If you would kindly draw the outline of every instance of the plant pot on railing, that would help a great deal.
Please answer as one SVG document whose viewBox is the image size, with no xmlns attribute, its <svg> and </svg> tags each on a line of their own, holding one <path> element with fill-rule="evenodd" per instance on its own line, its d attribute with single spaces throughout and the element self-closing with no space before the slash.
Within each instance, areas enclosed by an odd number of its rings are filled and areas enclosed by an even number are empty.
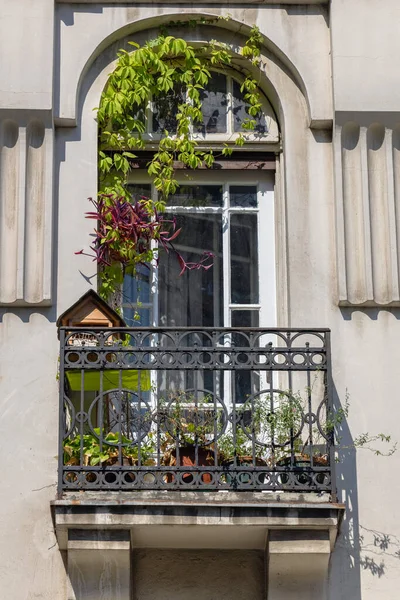
<svg viewBox="0 0 400 600">
<path fill-rule="evenodd" d="M 254 461 L 252 456 L 244 455 L 242 456 L 236 456 L 236 464 L 239 468 L 240 466 L 251 467 L 253 466 L 260 467 L 266 466 L 267 464 L 263 459 L 259 457 L 255 457 Z M 239 483 L 245 485 L 253 482 L 253 478 L 256 477 L 257 479 L 256 483 L 264 484 L 265 476 L 264 472 L 258 473 L 253 471 L 248 473 L 243 472 L 239 475 L 240 479 Z M 233 482 L 233 478 L 231 474 L 229 474 L 229 468 L 235 465 L 235 461 L 234 457 L 229 457 L 224 459 L 221 463 L 223 467 L 227 469 L 227 474 L 225 475 L 227 484 L 231 484 Z"/>
<path fill-rule="evenodd" d="M 314 456 L 312 462 L 310 456 L 306 454 L 295 454 L 292 462 L 291 456 L 283 457 L 276 461 L 276 467 L 287 467 L 295 469 L 298 468 L 306 468 L 308 471 L 298 471 L 295 475 L 296 479 L 299 484 L 308 486 L 313 483 L 312 474 L 312 466 L 325 467 L 329 466 L 328 455 Z M 316 472 L 315 481 L 320 485 L 325 485 L 326 474 L 322 472 Z M 289 473 L 279 472 L 280 482 L 285 485 L 289 482 Z"/>
<path fill-rule="evenodd" d="M 178 457 L 176 449 L 172 449 L 171 451 L 165 453 L 163 460 L 164 465 L 172 467 L 199 467 L 214 466 L 214 457 L 211 451 L 202 447 L 198 447 L 197 452 L 197 463 L 196 460 L 196 450 L 195 446 L 186 445 L 188 446 L 180 446 Z M 184 483 L 189 484 L 193 482 L 193 474 L 189 472 L 183 474 L 182 479 Z M 212 478 L 210 473 L 205 473 L 200 476 L 203 483 L 211 483 Z M 174 475 L 171 473 L 167 473 L 166 479 L 167 483 L 172 483 L 174 479 Z"/>
<path fill-rule="evenodd" d="M 76 457 L 71 457 L 65 464 L 65 466 L 80 466 L 83 468 L 93 466 L 99 467 L 106 472 L 105 477 L 107 483 L 112 483 L 112 476 L 107 476 L 106 467 L 121 466 L 125 467 L 130 466 L 137 466 L 137 460 L 129 456 L 122 456 L 122 461 L 120 461 L 118 452 L 111 454 L 110 452 L 107 459 L 98 462 L 87 455 L 84 455 L 84 464 L 80 465 L 80 460 Z M 93 472 L 87 472 L 85 478 L 88 483 L 94 483 L 97 478 L 96 474 Z M 74 472 L 67 473 L 66 477 L 69 482 L 73 483 L 76 476 Z M 126 472 L 125 480 L 133 480 L 133 476 Z M 112 471 L 108 472 L 112 474 Z"/>
<path fill-rule="evenodd" d="M 138 445 L 119 433 L 108 432 L 103 434 L 102 446 L 100 446 L 100 428 L 95 428 L 93 433 L 84 434 L 82 440 L 79 434 L 66 439 L 64 443 L 64 466 L 77 466 L 83 470 L 87 467 L 97 467 L 96 471 L 101 470 L 107 483 L 114 483 L 115 477 L 114 469 L 107 470 L 107 467 L 137 467 L 139 460 L 139 450 Z M 154 450 L 154 443 L 150 440 L 141 446 L 140 451 L 141 464 L 151 464 L 151 457 Z M 94 483 L 97 479 L 96 473 L 88 471 L 85 477 L 87 483 Z M 74 470 L 66 474 L 67 482 L 74 483 L 77 477 Z M 127 471 L 124 476 L 126 482 L 133 481 L 135 476 Z"/>
</svg>

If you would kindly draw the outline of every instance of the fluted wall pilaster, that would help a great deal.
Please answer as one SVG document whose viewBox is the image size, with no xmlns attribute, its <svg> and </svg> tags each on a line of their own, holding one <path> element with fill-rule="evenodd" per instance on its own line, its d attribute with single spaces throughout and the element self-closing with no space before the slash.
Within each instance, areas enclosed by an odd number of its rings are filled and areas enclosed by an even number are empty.
<svg viewBox="0 0 400 600">
<path fill-rule="evenodd" d="M 377 114 L 359 115 L 353 113 L 336 122 L 335 135 L 337 238 L 339 297 L 340 305 L 381 306 L 400 306 L 400 127 L 393 122 L 393 118 L 377 120 Z"/>
<path fill-rule="evenodd" d="M 2 302 L 14 302 L 17 298 L 18 248 L 19 211 L 19 200 L 20 148 L 19 129 L 17 123 L 9 119 L 4 119 L 0 125 L 0 298 Z"/>
<path fill-rule="evenodd" d="M 53 184 L 53 130 L 51 116 L 47 111 L 0 111 L 0 304 L 28 305 L 33 304 L 50 304 L 52 295 L 52 254 Z"/>
</svg>

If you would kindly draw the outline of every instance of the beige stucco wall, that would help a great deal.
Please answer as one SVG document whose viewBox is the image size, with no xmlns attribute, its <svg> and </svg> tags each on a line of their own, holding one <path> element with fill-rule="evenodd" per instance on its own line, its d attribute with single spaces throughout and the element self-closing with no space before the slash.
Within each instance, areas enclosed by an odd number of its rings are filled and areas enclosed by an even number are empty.
<svg viewBox="0 0 400 600">
<path fill-rule="evenodd" d="M 1 558 L 0 581 L 1 596 L 23 600 L 30 598 L 40 598 L 44 600 L 65 600 L 66 588 L 65 568 L 56 541 L 50 509 L 50 500 L 54 498 L 56 491 L 58 410 L 57 405 L 58 387 L 56 379 L 58 350 L 54 326 L 55 309 L 48 309 L 43 311 L 22 309 L 16 314 L 3 309 L 0 313 L 0 396 L 1 414 L 0 423 L 1 451 L 4 457 L 3 481 L 0 487 L 1 519 L 0 554 Z"/>
<path fill-rule="evenodd" d="M 361 231 L 365 256 L 360 268 L 366 280 L 382 272 L 370 255 L 375 240 L 390 239 L 391 281 L 398 282 L 398 232 L 390 215 L 397 215 L 396 164 L 388 131 L 396 128 L 400 103 L 396 69 L 400 56 L 398 36 L 400 18 L 396 0 L 332 0 L 330 20 L 327 5 L 246 7 L 245 3 L 229 6 L 232 22 L 221 22 L 221 36 L 226 38 L 238 23 L 258 24 L 266 37 L 263 59 L 266 68 L 260 80 L 276 109 L 285 138 L 278 210 L 287 232 L 287 240 L 278 240 L 280 325 L 332 327 L 332 355 L 337 401 L 344 404 L 347 389 L 351 406 L 347 427 L 343 429 L 343 460 L 338 466 L 338 487 L 349 510 L 331 561 L 329 600 L 397 600 L 400 581 L 400 533 L 397 516 L 399 455 L 381 458 L 366 450 L 353 451 L 351 439 L 363 432 L 398 434 L 398 349 L 400 309 L 389 305 L 396 301 L 394 290 L 382 303 L 376 287 L 358 296 L 352 257 L 361 255 L 357 235 Z M 13 229 L 0 229 L 1 265 L 6 253 L 17 265 L 15 301 L 26 307 L 0 307 L 0 440 L 5 458 L 2 471 L 0 527 L 1 535 L 0 589 L 14 600 L 34 599 L 65 600 L 66 580 L 64 565 L 55 541 L 49 503 L 55 496 L 58 416 L 56 316 L 88 288 L 88 278 L 96 273 L 91 259 L 73 254 L 87 245 L 92 224 L 82 217 L 89 206 L 85 199 L 96 193 L 96 126 L 93 113 L 120 40 L 144 27 L 143 18 L 154 24 L 163 15 L 228 12 L 225 3 L 221 8 L 154 5 L 57 4 L 53 23 L 54 1 L 12 3 L 3 0 L 0 43 L 1 67 L 0 118 L 17 124 L 21 137 L 31 119 L 40 117 L 51 137 L 55 119 L 54 150 L 43 152 L 45 164 L 52 174 L 45 182 L 47 197 L 44 210 L 53 227 L 40 229 L 44 242 L 41 292 L 36 299 L 25 292 L 24 232 L 36 218 L 26 218 L 27 185 L 25 168 L 19 169 L 14 183 L 5 182 L 8 150 L 0 154 L 0 215 L 3 220 L 13 188 L 18 216 Z M 341 145 L 341 129 L 350 121 L 367 130 L 373 123 L 385 124 L 385 161 L 368 161 L 368 145 L 360 146 L 360 157 L 349 160 Z M 144 599 L 152 582 L 150 564 L 158 551 L 138 552 L 136 566 L 142 565 L 137 584 Z M 375 208 L 376 171 L 389 183 L 380 205 L 388 216 L 376 229 Z M 343 210 L 347 198 L 363 207 L 363 213 Z M 260 592 L 260 575 L 253 574 L 254 597 Z M 253 555 L 245 574 L 253 573 L 258 556 Z M 189 564 L 193 554 L 184 553 L 177 564 Z M 244 565 L 249 558 L 235 555 L 236 564 Z M 26 155 L 19 149 L 20 165 L 26 165 Z M 333 146 L 329 127 L 332 120 L 335 124 Z M 172 559 L 158 554 L 160 564 Z M 218 561 L 230 562 L 219 552 Z M 50 307 L 36 306 L 37 299 Z M 361 308 L 356 306 L 366 302 L 372 306 Z"/>
<path fill-rule="evenodd" d="M 331 0 L 331 20 L 334 99 L 336 111 L 391 111 L 398 112 L 400 100 L 397 69 L 393 68 L 400 53 L 400 40 L 398 34 L 400 15 L 400 6 L 397 0 L 387 0 L 383 3 L 379 0 Z"/>
<path fill-rule="evenodd" d="M 54 29 L 54 14 L 55 8 L 53 0 L 38 0 L 34 2 L 27 0 L 20 0 L 16 2 L 0 0 L 1 20 L 0 54 L 3 58 L 0 65 L 1 93 L 1 108 L 30 109 L 40 110 L 52 108 L 52 80 Z"/>
<path fill-rule="evenodd" d="M 259 551 L 195 550 L 145 550 L 133 550 L 132 595 L 133 600 L 187 600 L 192 597 L 198 600 L 209 600 L 214 597 L 220 600 L 241 600 L 248 598 L 254 600 L 262 600 L 265 596 L 265 576 L 264 553 Z"/>
</svg>

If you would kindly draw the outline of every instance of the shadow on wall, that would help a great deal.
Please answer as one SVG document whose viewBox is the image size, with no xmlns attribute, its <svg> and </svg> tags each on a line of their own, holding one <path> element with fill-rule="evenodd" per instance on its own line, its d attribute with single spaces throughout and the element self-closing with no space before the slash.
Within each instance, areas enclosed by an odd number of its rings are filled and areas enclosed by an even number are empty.
<svg viewBox="0 0 400 600">
<path fill-rule="evenodd" d="M 387 308 L 377 307 L 345 307 L 341 306 L 343 307 L 339 307 L 343 318 L 345 321 L 349 321 L 353 319 L 353 314 L 357 312 L 361 312 L 372 320 L 377 320 L 379 316 L 383 311 L 391 313 L 397 320 L 400 320 L 400 307 L 391 307 Z"/>
<path fill-rule="evenodd" d="M 379 578 L 386 574 L 386 570 L 385 557 L 391 557 L 400 560 L 400 540 L 397 536 L 366 528 L 360 525 L 359 540 L 361 556 L 360 561 L 360 565 L 363 570 L 369 570 L 371 574 Z"/>
<path fill-rule="evenodd" d="M 400 560 L 400 539 L 394 535 L 370 529 L 359 522 L 356 454 L 358 449 L 354 447 L 354 440 L 345 418 L 338 428 L 338 436 L 341 440 L 336 471 L 338 501 L 346 504 L 346 512 L 331 560 L 329 578 L 329 600 L 362 600 L 361 589 L 361 571 L 368 571 L 370 575 L 379 579 L 387 574 L 388 569 L 385 562 L 385 558 L 394 558 Z M 338 396 L 336 389 L 334 389 L 334 402 L 335 410 L 344 408 Z"/>
<path fill-rule="evenodd" d="M 74 13 L 85 13 L 100 14 L 104 12 L 103 7 L 101 6 L 88 5 L 80 6 L 70 6 L 62 5 L 58 7 L 58 14 L 60 19 L 64 24 L 66 26 L 74 26 Z"/>
<path fill-rule="evenodd" d="M 4 314 L 11 313 L 17 316 L 21 321 L 28 324 L 31 318 L 35 314 L 39 314 L 46 318 L 50 323 L 55 323 L 57 319 L 56 308 L 55 302 L 52 307 L 45 307 L 41 308 L 37 306 L 29 307 L 22 307 L 6 306 L 0 308 L 0 324 L 2 324 L 4 320 Z"/>
<path fill-rule="evenodd" d="M 348 427 L 347 421 L 345 418 L 338 427 L 338 436 L 341 440 L 341 447 L 338 453 L 339 462 L 335 465 L 338 501 L 346 503 L 346 512 L 331 560 L 329 578 L 329 592 L 328 597 L 332 600 L 361 600 L 360 564 L 360 550 L 357 479 L 356 451 L 352 435 Z M 333 400 L 335 412 L 344 408 L 334 387 L 333 394 Z"/>
</svg>

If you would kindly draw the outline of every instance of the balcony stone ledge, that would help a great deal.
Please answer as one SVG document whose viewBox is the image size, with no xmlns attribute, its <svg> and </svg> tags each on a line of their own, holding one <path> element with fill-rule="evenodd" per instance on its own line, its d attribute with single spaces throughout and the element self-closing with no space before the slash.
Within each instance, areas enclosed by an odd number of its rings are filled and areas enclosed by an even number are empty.
<svg viewBox="0 0 400 600">
<path fill-rule="evenodd" d="M 291 531 L 325 531 L 328 535 L 330 550 L 332 550 L 344 512 L 344 504 L 330 502 L 328 495 L 267 492 L 263 493 L 241 492 L 134 492 L 89 492 L 65 493 L 61 499 L 51 502 L 60 550 L 68 548 L 68 530 L 118 530 L 129 531 L 132 547 L 167 548 L 210 548 L 265 549 L 269 538 L 269 532 L 276 530 Z"/>
</svg>

